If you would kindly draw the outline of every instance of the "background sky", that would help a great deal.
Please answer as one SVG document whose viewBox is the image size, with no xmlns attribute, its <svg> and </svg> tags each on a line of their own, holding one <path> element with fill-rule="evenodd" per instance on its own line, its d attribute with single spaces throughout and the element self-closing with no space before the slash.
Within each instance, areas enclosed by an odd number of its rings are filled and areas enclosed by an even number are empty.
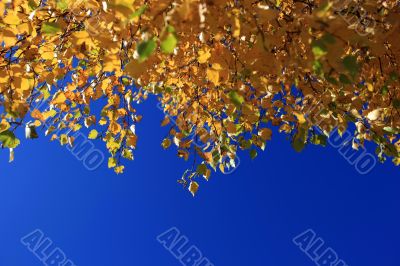
<svg viewBox="0 0 400 266">
<path fill-rule="evenodd" d="M 181 265 L 179 261 L 157 241 L 157 236 L 172 227 L 177 227 L 215 266 L 256 265 L 287 266 L 311 266 L 316 264 L 292 242 L 293 238 L 308 229 L 312 229 L 350 266 L 399 266 L 400 214 L 400 190 L 399 170 L 390 162 L 378 164 L 369 175 L 361 175 L 332 147 L 322 148 L 309 145 L 300 155 L 294 151 L 283 135 L 274 134 L 273 141 L 268 143 L 266 151 L 252 161 L 247 154 L 240 154 L 241 164 L 232 175 L 213 174 L 209 183 L 201 182 L 200 190 L 195 198 L 175 182 L 189 165 L 177 157 L 174 148 L 163 152 L 160 143 L 168 128 L 159 128 L 163 115 L 152 99 L 141 105 L 138 109 L 145 117 L 137 127 L 139 141 L 134 162 L 127 162 L 124 175 L 116 175 L 104 164 L 95 171 L 89 171 L 64 147 L 43 137 L 33 141 L 25 141 L 16 151 L 16 161 L 8 165 L 8 150 L 0 150 L 0 266 L 35 266 L 44 264 L 20 242 L 21 238 L 38 228 L 78 266 L 158 266 Z M 96 142 L 97 148 L 105 150 L 102 142 Z"/>
</svg>

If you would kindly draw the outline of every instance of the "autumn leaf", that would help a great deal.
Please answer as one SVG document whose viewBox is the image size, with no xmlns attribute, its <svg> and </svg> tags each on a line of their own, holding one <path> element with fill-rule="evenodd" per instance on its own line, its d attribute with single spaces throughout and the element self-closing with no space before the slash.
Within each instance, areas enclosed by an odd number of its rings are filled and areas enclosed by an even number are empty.
<svg viewBox="0 0 400 266">
<path fill-rule="evenodd" d="M 381 113 L 381 109 L 378 109 L 374 110 L 368 113 L 367 117 L 369 120 L 374 121 L 378 119 L 380 117 Z"/>
<path fill-rule="evenodd" d="M 208 80 L 216 85 L 216 86 L 220 84 L 220 74 L 219 70 L 216 69 L 212 67 L 207 69 L 207 76 Z"/>
<path fill-rule="evenodd" d="M 108 168 L 113 168 L 117 166 L 117 162 L 116 158 L 110 157 L 108 160 Z"/>
<path fill-rule="evenodd" d="M 32 118 L 33 118 L 44 121 L 45 119 L 44 120 L 44 116 L 38 109 L 34 109 L 31 113 Z"/>
<path fill-rule="evenodd" d="M 1 142 L 3 147 L 8 148 L 15 148 L 20 144 L 20 140 L 17 138 L 16 137 L 14 133 L 8 130 L 5 131 L 1 132 L 0 133 L 0 142 Z"/>
<path fill-rule="evenodd" d="M 6 119 L 2 119 L 0 125 L 0 133 L 1 133 L 8 130 L 11 127 L 9 123 Z"/>
<path fill-rule="evenodd" d="M 57 104 L 61 104 L 65 103 L 66 99 L 67 99 L 64 93 L 64 92 L 61 91 L 59 92 L 58 93 L 54 95 L 52 102 L 52 104 L 57 105 Z"/>
<path fill-rule="evenodd" d="M 137 137 L 136 135 L 132 135 L 128 137 L 127 138 L 126 143 L 128 147 L 132 148 L 136 148 L 137 142 Z"/>
<path fill-rule="evenodd" d="M 204 64 L 205 63 L 209 61 L 207 60 L 209 60 L 211 56 L 210 49 L 208 48 L 204 48 L 198 51 L 198 57 L 197 59 L 200 64 Z"/>
<path fill-rule="evenodd" d="M 88 138 L 91 139 L 96 139 L 98 136 L 98 131 L 94 129 L 90 131 Z"/>
<path fill-rule="evenodd" d="M 268 128 L 263 128 L 259 130 L 258 135 L 264 140 L 262 141 L 267 141 L 271 139 L 272 135 L 272 130 Z"/>
<path fill-rule="evenodd" d="M 51 34 L 53 35 L 59 32 L 61 32 L 62 28 L 61 27 L 58 23 L 54 22 L 44 22 L 42 26 L 42 32 L 46 34 Z"/>
<path fill-rule="evenodd" d="M 295 115 L 297 119 L 299 124 L 303 124 L 306 123 L 307 120 L 306 119 L 304 115 L 298 112 L 294 112 L 293 114 Z"/>
<path fill-rule="evenodd" d="M 20 18 L 15 11 L 10 11 L 12 12 L 8 12 L 8 14 L 3 18 L 3 22 L 6 24 L 13 25 L 17 25 L 21 23 L 21 19 Z"/>
<path fill-rule="evenodd" d="M 303 1 L 259 1 L 255 4 L 233 4 L 228 1 L 211 4 L 192 0 L 172 1 L 137 1 L 131 0 L 89 1 L 0 1 L 0 35 L 2 56 L 0 60 L 0 102 L 1 108 L 0 141 L 4 147 L 10 149 L 10 162 L 14 157 L 14 148 L 21 144 L 16 135 L 34 139 L 42 128 L 51 141 L 58 140 L 61 145 L 74 145 L 76 134 L 89 130 L 88 138 L 103 142 L 109 154 L 109 165 L 118 175 L 124 171 L 123 160 L 133 160 L 142 118 L 140 104 L 156 96 L 160 105 L 153 109 L 162 109 L 165 118 L 161 123 L 164 137 L 160 149 L 174 148 L 177 156 L 193 164 L 182 182 L 195 195 L 200 182 L 196 177 L 210 178 L 211 170 L 229 173 L 238 165 L 234 158 L 244 149 L 254 160 L 271 139 L 273 130 L 285 135 L 295 151 L 301 152 L 309 143 L 327 147 L 328 138 L 336 129 L 341 137 L 351 133 L 352 148 L 375 146 L 377 157 L 382 161 L 390 158 L 394 164 L 399 164 L 400 103 L 398 63 L 400 54 L 398 5 L 393 1 L 358 1 L 352 12 L 348 12 L 347 6 L 335 6 L 329 1 L 313 8 Z M 361 11 L 362 19 L 357 16 Z"/>
<path fill-rule="evenodd" d="M 193 181 L 191 181 L 189 186 L 189 190 L 193 196 L 193 198 L 196 194 L 199 188 L 199 184 L 197 182 Z"/>
<path fill-rule="evenodd" d="M 164 139 L 162 143 L 162 147 L 165 149 L 169 148 L 171 145 L 171 140 L 169 138 L 165 138 L 167 139 Z"/>
</svg>

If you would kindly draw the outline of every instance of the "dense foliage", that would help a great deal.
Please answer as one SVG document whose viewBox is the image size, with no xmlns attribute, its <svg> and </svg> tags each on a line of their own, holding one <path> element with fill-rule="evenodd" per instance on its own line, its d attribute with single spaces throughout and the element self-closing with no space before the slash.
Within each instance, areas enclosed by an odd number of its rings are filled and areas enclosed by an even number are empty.
<svg viewBox="0 0 400 266">
<path fill-rule="evenodd" d="M 272 126 L 289 135 L 294 148 L 300 152 L 307 143 L 325 145 L 330 133 L 337 128 L 342 135 L 353 123 L 352 142 L 356 150 L 368 140 L 377 144 L 377 154 L 382 161 L 389 157 L 399 165 L 400 97 L 398 57 L 400 53 L 399 1 L 395 0 L 358 1 L 280 0 L 120 0 L 98 1 L 47 0 L 40 1 L 0 0 L 0 100 L 2 120 L 0 126 L 0 137 L 3 147 L 11 149 L 11 158 L 20 142 L 13 133 L 21 126 L 26 127 L 28 139 L 37 137 L 36 128 L 46 126 L 46 134 L 66 145 L 74 145 L 73 132 L 89 128 L 89 138 L 104 140 L 111 155 L 107 163 L 119 174 L 124 170 L 120 158 L 132 159 L 137 140 L 135 126 L 141 119 L 134 106 L 153 94 L 158 95 L 166 116 L 162 126 L 170 125 L 169 134 L 162 142 L 164 149 L 175 144 L 179 156 L 187 160 L 192 156 L 195 160 L 192 167 L 181 180 L 194 194 L 199 186 L 195 179 L 201 176 L 208 179 L 212 169 L 224 170 L 234 166 L 235 156 L 239 149 L 248 150 L 253 159 L 259 150 L 264 150 L 272 134 Z M 101 104 L 101 112 L 95 113 L 94 102 Z"/>
</svg>

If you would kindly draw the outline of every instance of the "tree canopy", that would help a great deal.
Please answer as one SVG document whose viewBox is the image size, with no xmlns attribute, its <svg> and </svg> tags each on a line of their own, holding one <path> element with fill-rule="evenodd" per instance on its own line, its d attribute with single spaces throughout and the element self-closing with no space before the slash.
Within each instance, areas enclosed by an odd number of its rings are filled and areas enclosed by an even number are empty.
<svg viewBox="0 0 400 266">
<path fill-rule="evenodd" d="M 89 138 L 103 140 L 111 154 L 107 164 L 118 173 L 124 172 L 123 158 L 132 160 L 137 141 L 135 126 L 142 119 L 134 107 L 151 95 L 157 95 L 166 117 L 161 126 L 169 126 L 168 135 L 162 142 L 162 148 L 176 147 L 178 156 L 188 160 L 190 156 L 194 160 L 193 167 L 187 171 L 180 182 L 188 187 L 193 194 L 198 190 L 198 177 L 208 179 L 213 169 L 223 171 L 233 167 L 238 150 L 247 150 L 253 159 L 272 137 L 272 126 L 288 135 L 295 150 L 300 151 L 308 144 L 325 145 L 330 133 L 336 129 L 341 134 L 352 129 L 352 143 L 355 150 L 367 142 L 376 143 L 376 154 L 382 162 L 389 157 L 396 165 L 400 164 L 400 99 L 398 58 L 400 54 L 400 6 L 397 0 L 356 0 L 352 1 L 294 0 L 107 0 L 101 1 L 85 0 L 0 0 L 0 101 L 1 111 L 0 140 L 4 148 L 9 148 L 11 160 L 20 141 L 15 134 L 16 129 L 24 127 L 28 138 L 37 138 L 36 128 L 47 127 L 45 134 L 65 145 L 74 145 L 73 132 L 89 129 Z M 95 105 L 100 106 L 101 112 L 96 112 Z"/>
</svg>

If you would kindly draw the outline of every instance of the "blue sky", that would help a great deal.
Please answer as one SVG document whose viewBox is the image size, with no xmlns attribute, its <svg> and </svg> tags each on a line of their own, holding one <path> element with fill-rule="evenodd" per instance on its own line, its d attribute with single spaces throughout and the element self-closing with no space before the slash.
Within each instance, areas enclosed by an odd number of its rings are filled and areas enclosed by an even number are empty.
<svg viewBox="0 0 400 266">
<path fill-rule="evenodd" d="M 168 129 L 159 127 L 163 115 L 156 107 L 156 101 L 152 99 L 141 105 L 138 110 L 144 115 L 144 119 L 137 127 L 139 146 L 135 154 L 135 162 L 127 162 L 125 174 L 117 176 L 103 165 L 95 171 L 89 171 L 65 148 L 43 137 L 33 141 L 25 141 L 16 151 L 16 162 L 8 164 L 8 150 L 0 151 L 0 266 L 32 266 L 44 264 L 20 242 L 21 238 L 38 228 L 78 266 L 157 266 L 182 265 L 157 239 L 158 235 L 175 226 L 186 237 L 191 245 L 195 245 L 209 261 L 216 265 L 232 266 L 239 265 L 310 266 L 317 265 L 293 243 L 292 239 L 306 230 L 311 229 L 349 265 L 374 266 L 399 266 L 398 255 L 400 232 L 400 193 L 399 169 L 389 162 L 377 165 L 369 175 L 361 175 L 332 147 L 324 148 L 309 146 L 300 154 L 295 152 L 283 135 L 274 134 L 273 142 L 268 143 L 266 151 L 252 162 L 247 154 L 240 154 L 241 164 L 232 175 L 214 174 L 208 183 L 202 182 L 198 195 L 194 198 L 176 182 L 189 164 L 176 157 L 176 150 L 163 151 L 160 144 Z M 96 142 L 97 148 L 104 150 L 101 142 Z"/>
</svg>

